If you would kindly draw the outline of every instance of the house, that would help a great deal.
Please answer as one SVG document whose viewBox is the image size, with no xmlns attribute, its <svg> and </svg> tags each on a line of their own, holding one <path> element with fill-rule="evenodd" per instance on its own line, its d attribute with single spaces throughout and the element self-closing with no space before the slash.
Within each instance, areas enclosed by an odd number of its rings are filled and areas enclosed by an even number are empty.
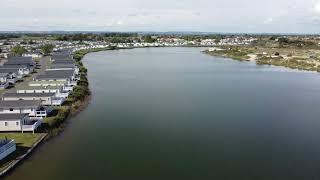
<svg viewBox="0 0 320 180">
<path fill-rule="evenodd" d="M 50 113 L 51 109 L 47 108 L 49 109 L 44 108 L 41 104 L 43 102 L 40 100 L 17 100 L 15 101 L 0 101 L 0 114 L 29 114 L 30 117 L 48 117 L 46 116 Z"/>
<path fill-rule="evenodd" d="M 48 106 L 59 106 L 63 104 L 65 100 L 65 98 L 60 98 L 55 96 L 55 93 L 6 93 L 2 95 L 2 100 L 5 101 L 9 101 L 28 100 L 39 100 L 41 101 L 41 105 Z"/>
<path fill-rule="evenodd" d="M 9 82 L 11 84 L 15 84 L 18 80 L 22 78 L 22 77 L 19 72 L 18 69 L 0 69 L 0 74 L 3 73 L 8 74 L 7 77 L 7 82 Z"/>
<path fill-rule="evenodd" d="M 41 125 L 42 121 L 41 119 L 30 119 L 30 118 L 27 113 L 17 114 L 18 113 L 14 114 L 15 113 L 11 114 L 0 114 L 0 132 L 12 132 L 21 131 L 22 133 L 25 132 L 30 131 L 34 133 L 37 128 Z"/>
<path fill-rule="evenodd" d="M 16 144 L 14 140 L 10 139 L 1 139 L 0 142 L 0 160 L 4 159 L 5 158 L 12 153 L 16 151 Z"/>
<path fill-rule="evenodd" d="M 16 92 L 19 93 L 55 93 L 55 96 L 59 98 L 66 98 L 68 97 L 70 92 L 68 91 L 64 91 L 62 86 L 22 86 L 24 87 L 19 87 Z"/>
<path fill-rule="evenodd" d="M 70 52 L 58 52 L 60 53 L 56 53 L 52 55 L 51 59 L 52 61 L 67 60 L 73 59 L 73 57 Z"/>
<path fill-rule="evenodd" d="M 22 54 L 22 57 L 26 57 L 39 58 L 43 57 L 43 55 L 39 52 L 29 52 Z"/>
<path fill-rule="evenodd" d="M 33 57 L 9 57 L 8 60 L 8 62 L 4 63 L 4 66 L 9 65 L 19 65 L 28 66 L 30 68 L 30 72 L 34 72 L 33 71 L 36 66 L 36 62 L 31 58 Z"/>
<path fill-rule="evenodd" d="M 51 86 L 55 87 L 59 86 L 62 87 L 63 92 L 64 91 L 72 91 L 74 87 L 75 86 L 68 85 L 68 82 L 65 80 L 56 81 L 58 80 L 54 81 L 33 81 L 29 82 L 29 86 L 34 87 L 40 87 L 38 86 L 47 87 L 53 87 Z"/>
<path fill-rule="evenodd" d="M 0 89 L 5 89 L 9 87 L 9 82 L 7 81 L 8 73 L 0 73 Z"/>
<path fill-rule="evenodd" d="M 28 75 L 29 74 L 33 71 L 33 67 L 32 67 L 28 65 L 9 65 L 7 64 L 3 66 L 0 66 L 0 70 L 3 70 L 1 69 L 9 71 L 11 70 L 16 72 L 17 70 L 18 72 L 18 73 L 21 77 L 24 76 Z"/>
<path fill-rule="evenodd" d="M 80 78 L 80 76 L 78 75 L 74 69 L 70 70 L 53 70 L 47 69 L 44 74 L 36 76 L 34 79 L 36 81 L 67 81 L 67 85 L 73 86 L 77 85 L 77 82 Z"/>
</svg>

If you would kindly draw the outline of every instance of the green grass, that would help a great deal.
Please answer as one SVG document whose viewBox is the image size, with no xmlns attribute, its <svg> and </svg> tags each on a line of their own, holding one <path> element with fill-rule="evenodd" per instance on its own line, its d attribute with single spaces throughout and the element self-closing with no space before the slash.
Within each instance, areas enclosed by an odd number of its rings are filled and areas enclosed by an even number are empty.
<svg viewBox="0 0 320 180">
<path fill-rule="evenodd" d="M 24 133 L 0 133 L 0 139 L 4 139 L 6 138 L 10 139 L 14 139 L 17 147 L 15 148 L 17 148 L 15 152 L 8 156 L 4 159 L 0 161 L 0 171 L 4 170 L 7 167 L 14 161 L 18 159 L 17 158 L 25 154 L 32 146 L 34 144 L 46 134 L 38 133 L 40 134 Z"/>
</svg>

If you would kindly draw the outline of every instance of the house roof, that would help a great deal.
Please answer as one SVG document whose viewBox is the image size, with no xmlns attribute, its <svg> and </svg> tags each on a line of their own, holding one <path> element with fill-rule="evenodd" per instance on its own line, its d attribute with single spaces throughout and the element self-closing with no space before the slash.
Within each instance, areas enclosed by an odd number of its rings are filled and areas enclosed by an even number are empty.
<svg viewBox="0 0 320 180">
<path fill-rule="evenodd" d="M 33 61 L 32 57 L 21 57 L 11 56 L 13 57 L 9 57 L 8 60 L 9 61 L 14 60 L 27 61 Z"/>
<path fill-rule="evenodd" d="M 0 69 L 20 69 L 29 68 L 30 66 L 31 65 L 23 64 L 18 65 L 20 64 L 6 64 L 2 66 L 0 66 Z"/>
<path fill-rule="evenodd" d="M 31 81 L 30 80 L 29 85 L 37 84 L 38 86 L 38 84 L 43 85 L 48 85 L 46 84 L 51 85 L 63 85 L 67 83 L 67 81 L 66 80 L 62 80 L 60 81 Z"/>
<path fill-rule="evenodd" d="M 52 90 L 62 90 L 62 86 L 36 86 L 22 85 L 24 86 L 20 86 L 20 87 L 16 89 L 19 90 L 49 90 L 47 89 Z"/>
<path fill-rule="evenodd" d="M 38 75 L 35 79 L 39 80 L 44 79 L 42 80 L 49 79 L 68 79 L 72 77 L 74 73 L 74 70 L 46 70 L 45 73 L 46 74 Z"/>
<path fill-rule="evenodd" d="M 9 73 L 0 73 L 0 77 L 7 77 Z"/>
<path fill-rule="evenodd" d="M 35 61 L 31 58 L 33 57 L 11 57 L 7 60 L 9 61 L 4 64 L 7 65 L 34 65 L 35 63 Z"/>
<path fill-rule="evenodd" d="M 19 70 L 20 69 L 0 69 L 0 73 L 17 73 Z"/>
<path fill-rule="evenodd" d="M 52 69 L 61 68 L 75 68 L 75 64 L 73 63 L 60 63 L 56 64 L 52 64 L 51 67 Z"/>
<path fill-rule="evenodd" d="M 22 97 L 20 98 L 25 97 L 51 97 L 55 96 L 55 93 L 6 93 L 2 95 L 4 98 L 9 97 L 15 97 L 19 98 Z"/>
<path fill-rule="evenodd" d="M 29 115 L 27 114 L 0 114 L 0 121 L 13 121 L 20 120 Z"/>
<path fill-rule="evenodd" d="M 41 103 L 41 100 L 19 100 L 15 101 L 0 101 L 0 108 L 18 108 L 35 107 L 39 107 Z"/>
</svg>

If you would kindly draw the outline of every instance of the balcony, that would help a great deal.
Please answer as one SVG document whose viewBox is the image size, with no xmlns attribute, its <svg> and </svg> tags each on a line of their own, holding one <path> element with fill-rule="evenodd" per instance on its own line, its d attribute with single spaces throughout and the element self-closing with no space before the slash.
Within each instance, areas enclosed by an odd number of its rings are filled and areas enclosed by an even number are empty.
<svg viewBox="0 0 320 180">
<path fill-rule="evenodd" d="M 59 97 L 52 99 L 52 105 L 55 106 L 59 106 L 63 104 L 65 100 L 65 98 L 57 98 Z"/>
<path fill-rule="evenodd" d="M 26 131 L 30 131 L 34 133 L 35 130 L 42 124 L 42 120 L 38 119 L 39 120 L 31 120 L 22 125 L 22 132 Z"/>
</svg>

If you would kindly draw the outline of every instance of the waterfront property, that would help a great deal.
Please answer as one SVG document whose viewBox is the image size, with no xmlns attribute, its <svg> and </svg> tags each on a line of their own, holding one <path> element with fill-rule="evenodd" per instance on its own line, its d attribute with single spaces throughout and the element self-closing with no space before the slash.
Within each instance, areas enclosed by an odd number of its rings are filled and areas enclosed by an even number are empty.
<svg viewBox="0 0 320 180">
<path fill-rule="evenodd" d="M 16 144 L 14 140 L 12 139 L 0 139 L 0 160 L 4 159 L 5 158 L 9 155 L 15 151 L 16 151 Z"/>
<path fill-rule="evenodd" d="M 0 66 L 0 72 L 5 70 L 11 72 L 18 72 L 18 75 L 22 76 L 20 78 L 29 74 L 33 71 L 33 67 L 32 67 L 29 65 L 3 65 L 5 66 Z"/>
<path fill-rule="evenodd" d="M 2 95 L 2 100 L 4 101 L 8 101 L 27 100 L 39 100 L 41 101 L 41 105 L 48 106 L 53 106 L 62 105 L 65 100 L 65 98 L 54 96 L 57 94 L 53 93 L 6 93 Z"/>
<path fill-rule="evenodd" d="M 61 86 L 22 86 L 24 87 L 19 87 L 16 92 L 19 93 L 55 93 L 55 96 L 58 97 L 67 98 L 71 92 L 63 90 L 63 87 Z"/>
<path fill-rule="evenodd" d="M 15 113 L 13 114 L 0 114 L 0 132 L 25 132 L 30 131 L 34 133 L 35 130 L 40 126 L 42 122 L 41 118 L 37 118 L 31 119 L 27 113 Z"/>
<path fill-rule="evenodd" d="M 8 62 L 4 63 L 4 66 L 10 65 L 17 66 L 26 66 L 30 68 L 30 72 L 32 72 L 36 66 L 36 62 L 31 58 L 33 57 L 10 57 L 9 59 L 8 57 Z"/>
<path fill-rule="evenodd" d="M 0 101 L 0 114 L 25 114 L 25 113 L 29 114 L 30 117 L 47 117 L 47 116 L 51 111 L 51 109 L 49 108 L 45 108 L 41 105 L 42 101 L 40 100 L 24 100 L 6 101 L 2 101 L 4 100 Z"/>
</svg>

